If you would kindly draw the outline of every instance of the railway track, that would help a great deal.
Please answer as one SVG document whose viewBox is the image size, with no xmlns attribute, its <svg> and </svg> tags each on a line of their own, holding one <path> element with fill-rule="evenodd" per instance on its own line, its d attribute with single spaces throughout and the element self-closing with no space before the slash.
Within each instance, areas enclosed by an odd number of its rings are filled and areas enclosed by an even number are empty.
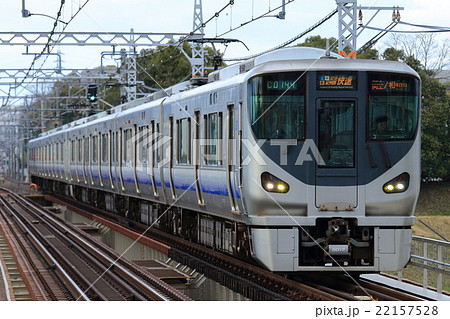
<svg viewBox="0 0 450 319">
<path fill-rule="evenodd" d="M 9 192 L 5 189 L 0 190 L 7 194 L 0 197 L 1 213 L 4 219 L 12 217 L 20 230 L 33 243 L 54 273 L 58 274 L 64 284 L 68 286 L 73 299 L 78 300 L 190 300 L 188 298 L 131 262 L 122 258 L 115 252 L 108 247 L 96 241 L 91 237 L 65 221 L 21 197 Z M 14 232 L 12 226 L 9 231 Z M 27 259 L 32 263 L 31 257 Z"/>
<path fill-rule="evenodd" d="M 353 296 L 360 296 L 361 300 L 392 301 L 424 301 L 425 299 L 384 286 L 376 284 L 360 278 L 351 278 L 347 275 L 334 275 L 330 276 L 323 273 L 321 276 L 313 275 L 306 279 L 298 276 L 292 278 L 297 281 L 301 281 L 318 289 L 325 291 L 333 291 L 337 292 L 344 297 L 348 295 Z"/>
<path fill-rule="evenodd" d="M 242 261 L 230 256 L 214 251 L 202 246 L 182 239 L 157 229 L 149 228 L 145 225 L 127 220 L 119 216 L 57 194 L 46 197 L 51 201 L 66 205 L 69 209 L 88 217 L 92 218 L 92 214 L 103 216 L 116 222 L 123 226 L 142 233 L 169 246 L 167 253 L 169 257 L 198 271 L 210 278 L 252 300 L 353 300 L 422 300 L 422 299 L 359 279 L 355 281 L 342 276 L 321 274 L 321 277 L 307 276 L 296 276 L 289 279 L 279 274 L 275 274 L 259 267 Z"/>
</svg>

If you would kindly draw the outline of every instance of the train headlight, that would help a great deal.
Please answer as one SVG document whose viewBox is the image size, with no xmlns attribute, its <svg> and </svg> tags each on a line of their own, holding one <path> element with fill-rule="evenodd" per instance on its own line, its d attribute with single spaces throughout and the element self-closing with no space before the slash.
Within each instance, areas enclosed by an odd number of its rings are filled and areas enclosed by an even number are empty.
<svg viewBox="0 0 450 319">
<path fill-rule="evenodd" d="M 403 173 L 400 175 L 388 182 L 383 185 L 383 191 L 386 193 L 400 193 L 405 191 L 408 190 L 410 177 L 408 173 Z"/>
<path fill-rule="evenodd" d="M 282 193 L 287 193 L 289 190 L 289 185 L 285 182 L 273 175 L 267 172 L 263 172 L 261 176 L 261 182 L 264 189 L 269 192 Z"/>
</svg>

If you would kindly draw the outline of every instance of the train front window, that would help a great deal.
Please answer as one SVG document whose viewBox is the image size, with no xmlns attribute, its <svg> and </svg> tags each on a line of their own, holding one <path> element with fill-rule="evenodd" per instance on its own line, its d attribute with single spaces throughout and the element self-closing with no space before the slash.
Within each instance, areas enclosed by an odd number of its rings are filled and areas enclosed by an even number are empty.
<svg viewBox="0 0 450 319">
<path fill-rule="evenodd" d="M 249 94 L 251 109 L 251 122 L 253 131 L 257 138 L 268 139 L 293 139 L 302 140 L 305 136 L 305 74 L 297 72 L 298 73 L 288 73 L 267 74 L 260 76 L 256 76 L 249 81 Z"/>
<path fill-rule="evenodd" d="M 368 85 L 369 97 L 368 122 L 368 140 L 409 140 L 413 139 L 417 128 L 419 109 L 419 81 L 415 77 L 402 75 L 386 73 L 370 73 Z"/>
<path fill-rule="evenodd" d="M 319 116 L 319 151 L 324 161 L 323 167 L 343 167 L 350 168 L 355 166 L 354 158 L 355 150 L 355 115 L 356 101 L 352 100 L 320 100 L 318 112 Z"/>
</svg>

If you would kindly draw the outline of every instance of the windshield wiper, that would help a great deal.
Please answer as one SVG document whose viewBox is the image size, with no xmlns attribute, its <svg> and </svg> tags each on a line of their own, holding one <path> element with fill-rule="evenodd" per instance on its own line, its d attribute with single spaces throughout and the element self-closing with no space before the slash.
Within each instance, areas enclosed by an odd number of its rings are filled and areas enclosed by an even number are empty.
<svg viewBox="0 0 450 319">
<path fill-rule="evenodd" d="M 384 142 L 386 141 L 384 140 L 380 140 L 380 146 L 381 148 L 384 161 L 387 168 L 391 168 L 392 166 L 392 164 L 388 154 L 386 150 Z"/>
<path fill-rule="evenodd" d="M 373 158 L 373 155 L 370 148 L 370 144 L 367 144 L 367 147 L 369 158 L 370 163 L 372 168 L 376 168 L 377 166 Z"/>
</svg>

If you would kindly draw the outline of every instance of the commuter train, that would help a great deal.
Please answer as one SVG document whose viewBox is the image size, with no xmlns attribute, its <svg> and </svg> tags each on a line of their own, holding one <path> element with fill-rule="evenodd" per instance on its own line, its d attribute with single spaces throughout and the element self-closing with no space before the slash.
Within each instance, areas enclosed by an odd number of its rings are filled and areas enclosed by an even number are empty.
<svg viewBox="0 0 450 319">
<path fill-rule="evenodd" d="M 320 49 L 297 47 L 278 50 L 213 72 L 202 85 L 189 81 L 44 133 L 29 142 L 29 170 L 32 181 L 49 190 L 65 194 L 136 221 L 159 228 L 216 250 L 246 258 L 252 258 L 267 269 L 278 272 L 323 271 L 372 272 L 401 270 L 409 261 L 414 214 L 420 183 L 420 77 L 404 63 L 389 61 L 346 59 Z"/>
</svg>

